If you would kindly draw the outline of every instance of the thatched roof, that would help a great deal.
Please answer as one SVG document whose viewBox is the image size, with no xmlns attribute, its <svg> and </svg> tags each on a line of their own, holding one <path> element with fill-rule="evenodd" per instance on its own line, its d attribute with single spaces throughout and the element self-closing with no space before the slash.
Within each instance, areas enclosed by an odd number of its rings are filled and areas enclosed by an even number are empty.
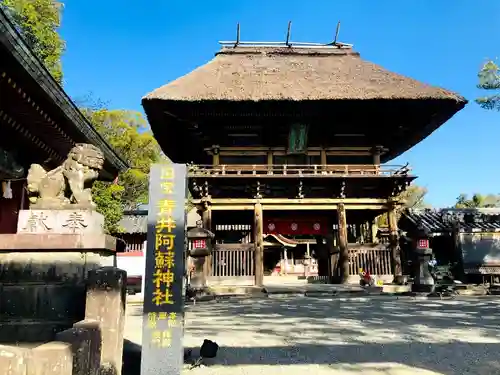
<svg viewBox="0 0 500 375">
<path fill-rule="evenodd" d="M 173 101 L 194 101 L 217 100 L 243 101 L 280 100 L 300 101 L 305 100 L 341 100 L 392 99 L 439 99 L 450 100 L 465 103 L 464 98 L 448 90 L 428 85 L 402 75 L 390 72 L 375 64 L 361 59 L 359 54 L 350 49 L 331 48 L 245 47 L 228 48 L 224 47 L 211 61 L 188 74 L 147 94 L 143 99 L 148 100 L 155 99 Z"/>
</svg>

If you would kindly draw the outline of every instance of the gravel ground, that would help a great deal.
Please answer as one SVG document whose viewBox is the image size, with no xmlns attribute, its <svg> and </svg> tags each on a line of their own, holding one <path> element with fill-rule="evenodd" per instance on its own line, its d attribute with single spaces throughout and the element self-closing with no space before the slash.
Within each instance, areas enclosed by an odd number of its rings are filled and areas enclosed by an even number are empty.
<svg viewBox="0 0 500 375">
<path fill-rule="evenodd" d="M 198 348 L 205 337 L 215 341 L 220 345 L 219 355 L 204 367 L 183 372 L 192 374 L 247 375 L 268 373 L 294 375 L 303 375 L 307 370 L 311 374 L 383 374 L 387 375 L 452 374 L 500 374 L 500 299 L 467 297 L 453 300 L 416 300 L 374 297 L 352 298 L 283 297 L 275 298 L 228 300 L 200 303 L 189 308 L 186 315 L 185 347 Z M 141 341 L 141 312 L 139 307 L 128 306 L 126 338 L 138 345 Z"/>
</svg>

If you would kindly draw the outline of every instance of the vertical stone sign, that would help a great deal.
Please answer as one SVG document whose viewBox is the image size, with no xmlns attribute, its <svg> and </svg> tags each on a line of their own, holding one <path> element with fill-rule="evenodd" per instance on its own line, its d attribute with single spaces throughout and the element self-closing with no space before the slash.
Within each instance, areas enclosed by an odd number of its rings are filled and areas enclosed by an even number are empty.
<svg viewBox="0 0 500 375">
<path fill-rule="evenodd" d="M 147 238 L 143 314 L 143 329 L 141 371 L 141 375 L 180 375 L 183 364 L 183 331 L 184 309 L 183 293 L 185 228 L 186 166 L 181 164 L 152 165 L 150 175 L 148 226 Z"/>
</svg>

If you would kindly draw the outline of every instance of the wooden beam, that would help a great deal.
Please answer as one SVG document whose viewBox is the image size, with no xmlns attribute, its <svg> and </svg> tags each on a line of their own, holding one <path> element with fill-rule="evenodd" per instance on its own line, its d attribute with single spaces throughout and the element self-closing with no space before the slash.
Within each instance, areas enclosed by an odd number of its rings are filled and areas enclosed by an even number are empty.
<svg viewBox="0 0 500 375">
<path fill-rule="evenodd" d="M 378 204 L 362 204 L 358 205 L 345 205 L 346 210 L 386 210 L 386 205 Z"/>
<path fill-rule="evenodd" d="M 286 152 L 286 147 L 271 147 L 271 148 L 263 146 L 247 146 L 231 147 L 227 147 L 221 146 L 220 149 L 221 153 L 223 151 L 235 152 L 240 151 L 261 151 L 265 152 L 269 151 L 281 151 Z M 307 150 L 310 151 L 320 151 L 323 149 L 327 151 L 363 151 L 370 152 L 372 148 L 368 146 L 346 147 L 321 147 L 308 147 Z M 211 152 L 213 148 L 209 147 L 204 150 L 210 152 Z"/>
<path fill-rule="evenodd" d="M 323 150 L 324 155 L 349 156 L 369 156 L 373 154 L 369 151 L 356 151 L 348 150 L 340 151 L 342 150 L 334 151 L 327 151 Z M 221 151 L 220 154 L 224 156 L 263 156 L 268 155 L 269 151 Z M 289 154 L 285 151 L 270 151 L 270 153 L 275 156 L 284 156 Z M 305 153 L 309 156 L 320 156 L 323 151 L 308 151 Z M 207 151 L 208 155 L 213 154 L 211 151 Z"/>
<path fill-rule="evenodd" d="M 263 204 L 262 207 L 263 210 L 337 210 L 337 205 L 328 204 L 324 205 L 316 204 L 317 205 L 307 204 L 281 204 L 277 205 Z M 210 208 L 215 211 L 236 211 L 253 210 L 254 206 L 250 204 L 243 205 L 243 204 L 215 204 Z M 386 210 L 386 205 L 376 204 L 378 205 L 345 205 L 345 210 Z"/>
<path fill-rule="evenodd" d="M 283 204 L 279 205 L 263 205 L 263 210 L 335 210 L 337 209 L 337 205 L 306 205 L 308 204 L 300 205 L 288 205 Z"/>
<path fill-rule="evenodd" d="M 263 216 L 262 207 L 261 203 L 256 203 L 254 207 L 254 229 L 253 233 L 255 249 L 254 259 L 255 265 L 255 285 L 260 287 L 263 286 L 264 269 L 263 264 L 263 254 L 264 250 L 263 241 Z"/>
<path fill-rule="evenodd" d="M 40 139 L 34 135 L 24 126 L 15 120 L 2 110 L 0 108 L 0 120 L 5 123 L 11 126 L 13 130 L 14 130 L 21 136 L 40 147 L 43 150 L 51 157 L 55 160 L 62 161 L 64 160 L 64 157 L 60 156 L 57 152 L 46 144 Z"/>
<path fill-rule="evenodd" d="M 347 230 L 347 226 L 346 213 L 344 204 L 339 204 L 337 209 L 338 217 L 338 232 L 339 246 L 340 254 L 339 252 L 340 270 L 340 280 L 343 284 L 347 283 L 348 278 L 349 274 L 349 260 L 348 247 Z"/>
<path fill-rule="evenodd" d="M 254 205 L 249 204 L 247 205 L 243 205 L 239 204 L 241 205 L 214 205 L 210 208 L 214 211 L 242 211 L 246 210 L 251 211 L 249 210 L 254 210 Z"/>
<path fill-rule="evenodd" d="M 211 201 L 212 205 L 231 204 L 242 204 L 242 205 L 259 203 L 266 204 L 314 204 L 318 205 L 327 204 L 337 204 L 341 203 L 348 204 L 373 204 L 386 205 L 390 199 L 368 198 L 308 198 L 298 199 L 276 198 L 265 198 L 261 199 L 245 198 L 213 198 Z M 192 204 L 199 204 L 202 199 L 194 199 Z"/>
</svg>

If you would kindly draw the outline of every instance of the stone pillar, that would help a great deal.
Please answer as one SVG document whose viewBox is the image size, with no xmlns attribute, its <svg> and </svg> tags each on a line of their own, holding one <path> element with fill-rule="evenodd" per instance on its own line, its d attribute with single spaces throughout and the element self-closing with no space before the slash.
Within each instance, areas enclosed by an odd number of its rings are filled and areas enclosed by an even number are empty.
<svg viewBox="0 0 500 375">
<path fill-rule="evenodd" d="M 186 260 L 186 266 L 192 265 L 192 270 L 185 269 L 191 273 L 189 281 L 190 287 L 196 290 L 200 291 L 206 287 L 206 280 L 205 269 L 206 257 L 193 258 L 191 257 Z M 204 216 L 206 220 L 205 205 L 203 204 L 197 207 L 197 212 L 200 216 L 201 220 L 201 228 L 206 224 L 203 222 Z M 200 223 L 200 221 L 197 221 L 197 227 Z M 189 243 L 187 246 L 191 246 Z"/>
<path fill-rule="evenodd" d="M 263 257 L 264 253 L 263 240 L 263 218 L 262 203 L 256 203 L 254 207 L 254 216 L 253 237 L 255 249 L 254 259 L 255 267 L 255 285 L 260 287 L 263 286 L 264 276 Z"/>
<path fill-rule="evenodd" d="M 100 323 L 96 321 L 82 321 L 80 325 L 75 324 L 74 327 L 63 331 L 56 334 L 56 341 L 68 344 L 70 349 L 70 358 L 72 358 L 72 375 L 112 375 L 119 374 L 121 370 L 114 366 L 110 366 L 109 372 L 103 372 L 109 367 L 103 366 L 101 369 L 101 360 L 100 355 L 102 348 L 101 344 L 102 340 L 100 333 Z"/>
<path fill-rule="evenodd" d="M 121 375 L 124 330 L 126 298 L 126 272 L 122 270 L 112 267 L 104 267 L 89 272 L 89 282 L 87 291 L 86 308 L 86 319 L 99 322 L 101 333 L 101 367 L 111 369 L 116 369 L 116 375 Z"/>
<path fill-rule="evenodd" d="M 79 375 L 73 371 L 73 358 L 71 345 L 69 343 L 59 342 L 50 342 L 32 349 L 31 353 L 32 355 L 30 359 L 31 362 L 29 367 L 34 369 L 28 374 L 39 375 Z M 94 373 L 87 373 L 90 375 L 94 375 Z"/>
<path fill-rule="evenodd" d="M 434 288 L 434 279 L 430 273 L 428 264 L 432 257 L 432 249 L 428 248 L 424 249 L 420 248 L 415 248 L 416 261 L 415 278 L 412 287 L 412 292 L 433 292 Z"/>
<path fill-rule="evenodd" d="M 389 246 L 391 250 L 391 261 L 393 277 L 393 283 L 398 284 L 402 284 L 403 280 L 401 258 L 399 242 L 399 239 L 396 210 L 397 208 L 395 202 L 391 202 L 389 205 L 388 217 L 389 233 Z"/>
<path fill-rule="evenodd" d="M 344 284 L 347 283 L 349 274 L 349 255 L 348 250 L 347 227 L 346 212 L 344 204 L 340 203 L 337 208 L 338 216 L 338 226 L 339 248 L 339 258 L 340 266 L 339 264 L 340 274 L 340 282 Z"/>
<path fill-rule="evenodd" d="M 211 263 L 212 259 L 211 255 L 204 257 L 191 258 L 191 261 L 194 268 L 190 280 L 190 287 L 199 291 L 204 291 L 207 287 L 207 278 L 210 273 L 211 269 Z M 210 231 L 212 227 L 212 213 L 211 206 L 209 201 L 205 201 L 202 206 L 198 206 L 198 213 L 201 217 L 201 227 Z"/>
<path fill-rule="evenodd" d="M 74 324 L 73 327 L 75 329 L 80 329 L 85 331 L 90 340 L 89 355 L 86 357 L 88 361 L 90 366 L 90 370 L 89 375 L 105 375 L 101 372 L 101 360 L 102 344 L 101 329 L 99 321 L 85 319 Z"/>
<path fill-rule="evenodd" d="M 25 375 L 28 373 L 28 369 L 30 360 L 30 356 L 29 349 L 11 346 L 0 345 L 0 373 L 7 375 Z"/>
</svg>

